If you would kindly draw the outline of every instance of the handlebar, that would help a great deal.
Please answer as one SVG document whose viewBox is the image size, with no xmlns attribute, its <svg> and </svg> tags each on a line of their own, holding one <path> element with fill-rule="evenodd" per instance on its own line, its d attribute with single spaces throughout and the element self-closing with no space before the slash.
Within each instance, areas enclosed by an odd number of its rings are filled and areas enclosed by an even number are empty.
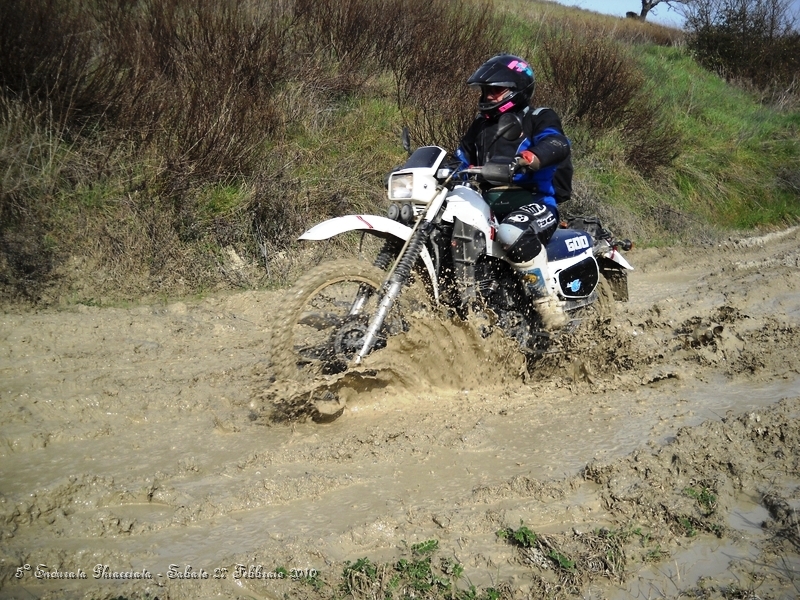
<svg viewBox="0 0 800 600">
<path fill-rule="evenodd" d="M 525 167 L 515 162 L 507 164 L 501 163 L 491 163 L 491 162 L 479 167 L 472 166 L 456 171 L 454 175 L 464 174 L 475 175 L 488 182 L 496 184 L 508 184 L 513 182 L 513 178 L 519 171 Z"/>
</svg>

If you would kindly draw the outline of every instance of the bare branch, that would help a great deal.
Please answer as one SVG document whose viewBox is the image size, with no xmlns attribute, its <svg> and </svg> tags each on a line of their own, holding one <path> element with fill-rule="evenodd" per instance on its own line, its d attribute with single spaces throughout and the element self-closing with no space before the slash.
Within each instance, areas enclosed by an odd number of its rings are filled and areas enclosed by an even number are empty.
<svg viewBox="0 0 800 600">
<path fill-rule="evenodd" d="M 645 20 L 649 12 L 659 4 L 663 4 L 673 9 L 673 4 L 681 4 L 685 5 L 690 4 L 693 0 L 642 0 L 642 6 L 639 19 L 643 21 Z"/>
</svg>

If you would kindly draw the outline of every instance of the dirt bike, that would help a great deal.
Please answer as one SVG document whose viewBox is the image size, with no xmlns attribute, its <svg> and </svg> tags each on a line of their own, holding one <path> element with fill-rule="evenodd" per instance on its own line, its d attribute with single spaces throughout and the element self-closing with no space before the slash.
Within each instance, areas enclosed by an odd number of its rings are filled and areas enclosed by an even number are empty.
<svg viewBox="0 0 800 600">
<path fill-rule="evenodd" d="M 501 245 L 495 239 L 499 223 L 481 191 L 480 181 L 509 184 L 519 165 L 492 164 L 464 169 L 447 165 L 447 151 L 435 145 L 416 148 L 404 165 L 389 174 L 387 185 L 389 207 L 386 216 L 360 214 L 337 217 L 318 224 L 301 235 L 300 240 L 324 240 L 346 232 L 359 231 L 384 238 L 383 246 L 373 264 L 355 259 L 336 260 L 320 264 L 300 278 L 289 293 L 280 315 L 273 343 L 273 362 L 279 376 L 295 378 L 300 374 L 311 377 L 341 373 L 387 343 L 388 337 L 408 327 L 396 301 L 417 273 L 434 305 L 444 305 L 462 319 L 475 312 L 490 313 L 492 324 L 517 341 L 521 350 L 532 356 L 545 350 L 551 337 L 544 329 L 519 273 L 511 266 Z M 577 219 L 583 230 L 560 227 L 546 246 L 550 276 L 545 284 L 562 302 L 566 315 L 576 315 L 593 304 L 613 305 L 614 299 L 627 300 L 627 271 L 633 269 L 619 251 L 631 248 L 627 240 L 616 241 L 595 219 Z"/>
</svg>

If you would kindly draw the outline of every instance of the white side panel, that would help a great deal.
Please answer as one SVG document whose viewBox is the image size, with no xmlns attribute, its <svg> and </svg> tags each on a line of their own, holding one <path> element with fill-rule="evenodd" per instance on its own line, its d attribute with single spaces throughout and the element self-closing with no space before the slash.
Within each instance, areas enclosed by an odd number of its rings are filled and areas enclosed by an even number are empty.
<svg viewBox="0 0 800 600">
<path fill-rule="evenodd" d="M 466 186 L 456 186 L 447 197 L 447 207 L 442 217 L 444 221 L 452 222 L 456 219 L 483 232 L 487 243 L 487 255 L 505 258 L 505 254 L 501 247 L 494 239 L 498 224 L 491 212 L 490 207 L 478 192 Z"/>
<path fill-rule="evenodd" d="M 593 256 L 591 248 L 575 256 L 563 259 L 548 262 L 549 277 L 546 283 L 550 292 L 558 295 L 563 298 L 558 282 L 558 275 L 564 270 Z"/>
<path fill-rule="evenodd" d="M 298 240 L 318 241 L 330 238 L 348 231 L 361 230 L 375 235 L 388 234 L 398 238 L 404 241 L 408 240 L 412 232 L 412 228 L 383 216 L 371 215 L 348 215 L 327 220 L 316 225 L 301 235 Z M 438 282 L 434 266 L 427 248 L 422 247 L 421 258 L 429 273 L 435 300 L 438 304 L 439 295 Z"/>
</svg>

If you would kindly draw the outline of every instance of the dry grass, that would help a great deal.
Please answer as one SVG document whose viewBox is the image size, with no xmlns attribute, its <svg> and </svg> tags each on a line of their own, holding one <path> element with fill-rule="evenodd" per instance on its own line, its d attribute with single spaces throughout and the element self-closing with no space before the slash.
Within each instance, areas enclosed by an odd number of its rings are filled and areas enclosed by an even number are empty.
<svg viewBox="0 0 800 600">
<path fill-rule="evenodd" d="M 655 44 L 663 46 L 680 46 L 685 44 L 685 34 L 682 30 L 645 21 L 615 17 L 572 6 L 568 6 L 547 0 L 514 0 L 497 7 L 503 12 L 517 16 L 524 20 L 538 22 L 546 29 L 553 28 L 577 31 L 591 31 L 595 35 L 627 44 Z"/>
<path fill-rule="evenodd" d="M 540 64 L 538 101 L 552 103 L 576 130 L 576 145 L 587 143 L 600 131 L 618 137 L 625 150 L 620 159 L 647 176 L 674 156 L 674 132 L 660 108 L 649 103 L 641 76 L 618 42 L 676 44 L 681 36 L 650 24 L 603 18 L 541 2 L 494 5 L 486 0 L 284 0 L 262 3 L 251 0 L 151 0 L 146 2 L 75 0 L 7 0 L 0 9 L 0 298 L 44 303 L 102 295 L 132 297 L 148 294 L 178 294 L 224 286 L 279 284 L 287 280 L 297 248 L 292 240 L 310 223 L 349 211 L 380 210 L 382 175 L 403 157 L 395 131 L 407 123 L 416 142 L 454 147 L 474 114 L 475 96 L 463 83 L 476 66 L 495 53 L 515 50 Z M 232 251 L 252 270 L 248 276 L 230 266 Z"/>
</svg>

